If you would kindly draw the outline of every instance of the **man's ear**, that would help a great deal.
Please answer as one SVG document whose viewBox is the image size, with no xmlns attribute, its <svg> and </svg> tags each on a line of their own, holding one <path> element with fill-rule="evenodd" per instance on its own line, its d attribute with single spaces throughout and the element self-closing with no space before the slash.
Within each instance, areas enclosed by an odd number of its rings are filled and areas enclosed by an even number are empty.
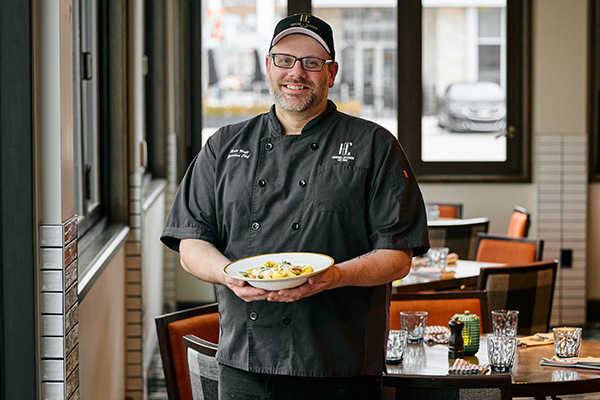
<svg viewBox="0 0 600 400">
<path fill-rule="evenodd" d="M 266 70 L 265 68 L 266 73 L 265 76 L 266 82 L 269 82 L 269 75 L 268 71 L 269 69 L 269 65 L 271 58 L 269 55 L 266 55 L 265 58 L 265 64 Z"/>
<path fill-rule="evenodd" d="M 329 64 L 330 72 L 329 88 L 331 88 L 334 86 L 335 78 L 338 72 L 339 68 L 339 64 L 337 62 L 333 62 L 335 63 Z"/>
</svg>

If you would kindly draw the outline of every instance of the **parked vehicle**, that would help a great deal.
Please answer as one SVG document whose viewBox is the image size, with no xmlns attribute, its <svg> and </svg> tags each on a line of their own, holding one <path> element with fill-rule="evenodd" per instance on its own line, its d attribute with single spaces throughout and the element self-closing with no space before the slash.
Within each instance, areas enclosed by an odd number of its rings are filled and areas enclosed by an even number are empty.
<svg viewBox="0 0 600 400">
<path fill-rule="evenodd" d="M 438 125 L 448 131 L 467 132 L 491 132 L 504 130 L 506 126 L 506 106 L 505 93 L 499 85 L 493 82 L 457 82 L 449 85 L 438 103 Z"/>
</svg>

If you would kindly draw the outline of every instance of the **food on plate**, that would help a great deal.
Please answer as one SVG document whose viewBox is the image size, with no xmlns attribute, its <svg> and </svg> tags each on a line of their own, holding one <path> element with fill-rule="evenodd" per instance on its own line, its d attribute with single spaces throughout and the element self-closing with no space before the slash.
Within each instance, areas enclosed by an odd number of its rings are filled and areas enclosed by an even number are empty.
<svg viewBox="0 0 600 400">
<path fill-rule="evenodd" d="M 257 279 L 275 279 L 295 277 L 297 276 L 306 275 L 313 272 L 314 270 L 311 266 L 307 265 L 302 266 L 300 265 L 293 265 L 289 262 L 285 261 L 279 262 L 267 261 L 262 266 L 244 271 L 240 271 L 240 274 L 246 278 Z"/>
</svg>

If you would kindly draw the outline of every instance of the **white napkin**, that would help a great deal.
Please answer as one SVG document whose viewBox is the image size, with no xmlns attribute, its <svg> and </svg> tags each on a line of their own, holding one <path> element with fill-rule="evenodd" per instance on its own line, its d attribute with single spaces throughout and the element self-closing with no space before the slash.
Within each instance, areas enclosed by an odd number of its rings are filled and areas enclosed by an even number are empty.
<svg viewBox="0 0 600 400">
<path fill-rule="evenodd" d="M 555 356 L 551 358 L 543 358 L 540 362 L 541 365 L 551 366 L 570 367 L 579 368 L 596 369 L 600 370 L 600 357 L 575 357 L 566 359 L 562 359 Z"/>
</svg>

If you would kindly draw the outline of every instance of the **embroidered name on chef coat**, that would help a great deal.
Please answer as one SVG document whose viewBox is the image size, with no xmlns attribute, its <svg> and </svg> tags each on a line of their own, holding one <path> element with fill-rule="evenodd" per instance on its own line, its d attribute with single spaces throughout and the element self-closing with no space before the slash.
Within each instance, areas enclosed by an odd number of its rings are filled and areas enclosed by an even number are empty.
<svg viewBox="0 0 600 400">
<path fill-rule="evenodd" d="M 251 154 L 249 150 L 245 150 L 240 148 L 238 149 L 234 149 L 230 150 L 229 154 L 227 158 L 227 159 L 232 158 L 238 158 L 249 159 Z"/>
<path fill-rule="evenodd" d="M 339 145 L 338 154 L 333 156 L 331 158 L 340 162 L 344 162 L 353 161 L 355 157 L 351 155 L 350 151 L 350 147 L 353 145 L 352 142 L 344 142 Z"/>
</svg>

